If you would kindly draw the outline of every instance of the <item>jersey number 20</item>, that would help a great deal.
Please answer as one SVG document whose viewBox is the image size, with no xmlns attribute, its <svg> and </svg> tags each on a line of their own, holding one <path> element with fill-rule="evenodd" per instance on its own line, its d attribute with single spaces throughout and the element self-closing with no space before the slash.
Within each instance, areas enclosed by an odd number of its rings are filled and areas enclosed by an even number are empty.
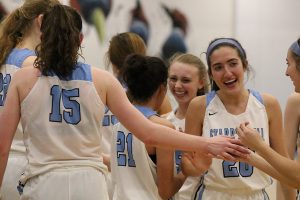
<svg viewBox="0 0 300 200">
<path fill-rule="evenodd" d="M 79 97 L 79 89 L 77 88 L 69 90 L 63 89 L 61 89 L 58 85 L 54 85 L 51 89 L 50 94 L 52 97 L 52 107 L 51 112 L 49 115 L 49 120 L 52 122 L 62 122 L 63 118 L 65 122 L 69 124 L 78 124 L 81 120 L 80 108 L 80 104 L 74 99 L 72 98 L 76 97 Z M 60 107 L 61 101 L 64 109 L 61 114 L 61 105 Z"/>
<path fill-rule="evenodd" d="M 253 173 L 253 166 L 250 165 L 246 163 L 242 162 L 238 162 L 239 167 L 237 167 L 235 166 L 236 162 L 224 161 L 222 163 L 223 170 L 223 174 L 225 178 L 230 177 L 240 177 L 238 176 L 246 177 L 250 177 Z"/>
</svg>

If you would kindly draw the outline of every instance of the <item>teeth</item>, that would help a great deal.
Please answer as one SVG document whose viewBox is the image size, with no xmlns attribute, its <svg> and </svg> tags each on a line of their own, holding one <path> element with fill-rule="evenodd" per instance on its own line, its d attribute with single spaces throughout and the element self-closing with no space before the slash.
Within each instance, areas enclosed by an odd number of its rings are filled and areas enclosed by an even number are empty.
<svg viewBox="0 0 300 200">
<path fill-rule="evenodd" d="M 225 84 L 229 84 L 235 82 L 237 80 L 233 79 L 235 80 L 230 80 L 225 82 Z"/>
<path fill-rule="evenodd" d="M 175 94 L 181 95 L 185 93 L 183 92 L 181 92 L 175 91 Z"/>
</svg>

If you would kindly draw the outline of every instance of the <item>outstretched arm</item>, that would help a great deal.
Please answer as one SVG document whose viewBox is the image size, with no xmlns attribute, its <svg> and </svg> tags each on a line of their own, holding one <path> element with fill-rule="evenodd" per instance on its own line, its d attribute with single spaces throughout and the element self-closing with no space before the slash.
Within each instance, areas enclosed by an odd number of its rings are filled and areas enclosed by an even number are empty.
<svg viewBox="0 0 300 200">
<path fill-rule="evenodd" d="M 238 127 L 237 128 L 237 133 L 239 137 L 243 144 L 254 150 L 261 156 L 277 171 L 281 174 L 281 176 L 285 177 L 294 181 L 292 185 L 292 186 L 296 188 L 300 188 L 300 164 L 295 161 L 280 155 L 272 149 L 263 141 L 258 132 L 250 127 L 248 123 L 243 123 Z M 285 181 L 287 180 L 281 180 L 281 178 L 277 178 L 281 181 L 287 182 Z M 290 185 L 292 184 L 290 183 L 286 183 Z M 259 168 L 263 168 L 258 166 L 257 166 Z"/>
<path fill-rule="evenodd" d="M 255 153 L 251 153 L 247 159 L 242 161 L 245 162 L 246 162 L 256 167 L 281 182 L 286 184 L 294 188 L 299 188 L 299 184 L 295 180 L 288 177 L 284 176 L 280 173 L 271 165 L 263 158 L 259 155 Z"/>
<path fill-rule="evenodd" d="M 155 124 L 147 119 L 131 105 L 121 85 L 110 73 L 100 69 L 93 69 L 93 77 L 94 83 L 103 102 L 108 105 L 108 106 L 122 124 L 139 139 L 149 145 L 165 148 L 166 147 L 182 150 L 191 151 L 198 151 L 204 154 L 223 155 L 229 159 L 233 157 L 229 154 L 235 154 L 239 156 L 244 156 L 244 154 L 248 153 L 248 150 L 241 146 L 239 140 L 225 137 L 221 138 L 213 138 L 209 139 L 180 133 L 180 132 L 161 125 Z"/>
<path fill-rule="evenodd" d="M 17 79 L 17 75 L 15 75 L 10 84 L 10 86 L 8 90 L 6 101 L 2 111 L 0 115 L 0 188 L 2 183 L 2 182 L 7 162 L 9 152 L 10 148 L 20 117 L 20 111 L 19 98 L 16 81 Z"/>
</svg>

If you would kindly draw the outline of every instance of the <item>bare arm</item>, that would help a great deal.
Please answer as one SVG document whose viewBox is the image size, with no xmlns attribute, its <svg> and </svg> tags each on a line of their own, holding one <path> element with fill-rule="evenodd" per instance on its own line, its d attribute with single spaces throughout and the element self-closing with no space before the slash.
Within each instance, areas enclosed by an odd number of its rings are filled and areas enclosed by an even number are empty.
<svg viewBox="0 0 300 200">
<path fill-rule="evenodd" d="M 281 141 L 284 141 L 283 132 L 282 114 L 280 106 L 276 98 L 266 94 L 263 95 L 263 96 L 267 113 L 269 120 L 269 130 L 270 146 L 277 152 L 283 156 L 288 157 L 287 149 L 285 143 Z M 277 182 L 277 199 L 283 200 L 284 199 L 288 200 L 289 199 L 295 199 L 295 194 L 296 196 L 295 190 L 279 182 Z"/>
<path fill-rule="evenodd" d="M 296 148 L 298 133 L 299 126 L 300 108 L 300 94 L 296 93 L 293 93 L 293 94 L 289 96 L 285 109 L 284 116 L 284 129 L 285 129 L 284 133 L 285 137 L 284 136 L 286 146 L 288 151 L 289 158 L 294 159 L 295 152 Z M 278 184 L 279 187 L 277 191 L 277 199 L 295 199 L 296 195 L 296 190 L 292 190 L 291 188 L 283 186 L 280 185 L 282 184 Z"/>
<path fill-rule="evenodd" d="M 8 90 L 6 101 L 0 116 L 0 186 L 1 186 L 6 166 L 9 152 L 12 141 L 20 118 L 20 113 L 19 96 L 17 87 L 17 83 L 16 83 L 19 77 L 15 75 L 12 80 L 10 84 L 10 86 Z"/>
<path fill-rule="evenodd" d="M 240 139 L 245 145 L 254 150 L 268 162 L 277 171 L 283 176 L 292 181 L 293 181 L 293 184 L 288 183 L 283 180 L 279 179 L 286 184 L 288 184 L 296 188 L 300 188 L 300 164 L 295 161 L 285 157 L 277 153 L 264 142 L 257 131 L 250 127 L 248 123 L 244 123 L 237 127 L 237 135 L 238 133 Z"/>
<path fill-rule="evenodd" d="M 273 167 L 263 158 L 257 154 L 253 153 L 251 153 L 247 160 L 243 160 L 243 162 L 247 162 L 252 165 L 258 168 L 269 175 L 276 179 L 281 181 L 286 184 L 292 187 L 297 187 L 297 185 L 293 180 L 286 177 L 281 174 Z"/>
<path fill-rule="evenodd" d="M 182 173 L 181 173 L 174 175 L 175 174 L 174 149 L 164 148 L 156 148 L 157 164 L 157 184 L 159 193 L 162 199 L 166 199 L 166 200 L 170 198 L 177 193 L 183 184 L 186 178 Z M 172 123 L 165 119 L 157 117 L 155 117 L 152 121 L 159 124 L 169 127 L 173 129 L 175 128 Z"/>
</svg>

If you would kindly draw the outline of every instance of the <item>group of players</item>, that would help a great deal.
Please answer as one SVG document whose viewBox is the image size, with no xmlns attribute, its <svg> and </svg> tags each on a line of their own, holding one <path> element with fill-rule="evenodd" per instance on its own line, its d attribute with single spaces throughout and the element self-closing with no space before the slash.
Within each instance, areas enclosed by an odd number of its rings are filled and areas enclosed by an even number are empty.
<svg viewBox="0 0 300 200">
<path fill-rule="evenodd" d="M 6 200 L 23 199 L 63 200 L 68 199 L 177 199 L 269 199 L 265 190 L 271 183 L 270 175 L 279 180 L 282 185 L 282 195 L 287 199 L 295 199 L 295 192 L 292 188 L 299 188 L 300 180 L 298 176 L 299 164 L 291 159 L 295 149 L 290 148 L 288 153 L 285 143 L 281 109 L 277 100 L 269 94 L 263 94 L 245 87 L 245 74 L 250 71 L 246 53 L 241 44 L 234 38 L 218 38 L 209 43 L 206 54 L 208 70 L 199 58 L 191 54 L 174 54 L 167 64 L 158 57 L 146 56 L 146 46 L 141 38 L 130 32 L 118 34 L 111 39 L 107 55 L 114 74 L 78 61 L 82 39 L 82 23 L 80 15 L 72 8 L 61 4 L 56 0 L 25 0 L 24 4 L 4 19 L 0 26 L 0 112 L 0 199 Z M 293 81 L 296 92 L 300 92 L 300 41 L 298 40 L 289 47 L 287 58 L 288 67 L 286 73 Z M 166 96 L 168 86 L 178 105 L 172 112 Z M 296 136 L 299 122 L 294 119 L 293 126 L 286 125 Z M 293 96 L 286 108 L 300 101 Z"/>
</svg>

